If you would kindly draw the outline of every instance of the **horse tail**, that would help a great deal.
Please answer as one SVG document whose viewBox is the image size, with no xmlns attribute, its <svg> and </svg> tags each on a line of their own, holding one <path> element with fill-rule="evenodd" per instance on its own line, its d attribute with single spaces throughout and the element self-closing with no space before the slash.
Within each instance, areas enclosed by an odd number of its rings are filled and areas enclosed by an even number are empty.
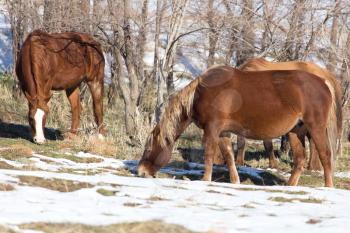
<svg viewBox="0 0 350 233">
<path fill-rule="evenodd" d="M 331 92 L 332 100 L 331 106 L 328 118 L 326 130 L 327 130 L 327 135 L 331 153 L 332 159 L 336 159 L 337 146 L 338 138 L 338 122 L 337 113 L 338 113 L 337 109 L 337 105 L 336 92 L 334 86 L 327 80 L 326 79 L 326 84 Z"/>
<path fill-rule="evenodd" d="M 181 90 L 176 93 L 170 97 L 162 115 L 159 123 L 160 127 L 160 132 L 158 136 L 158 139 L 162 147 L 173 144 L 177 138 L 179 134 L 178 129 L 179 131 L 179 124 L 183 121 L 191 118 L 193 110 L 193 103 L 196 90 L 201 78 L 199 77 L 192 81 L 186 86 Z"/>
<path fill-rule="evenodd" d="M 16 74 L 20 84 L 22 90 L 24 94 L 28 100 L 32 105 L 35 105 L 36 98 L 37 92 L 36 82 L 33 74 L 32 67 L 32 60 L 31 51 L 32 37 L 35 36 L 35 33 L 30 33 L 32 34 L 29 34 L 22 47 L 16 63 Z"/>
<path fill-rule="evenodd" d="M 330 87 L 331 86 L 330 90 L 333 90 L 332 95 L 333 98 L 335 103 L 334 102 L 333 110 L 335 107 L 336 124 L 337 130 L 336 134 L 337 132 L 336 138 L 337 136 L 336 149 L 336 155 L 342 156 L 342 144 L 341 146 L 342 138 L 343 117 L 342 104 L 342 92 L 341 87 L 339 83 L 336 79 L 335 76 L 327 71 L 326 76 L 325 74 L 326 79 L 330 82 L 328 86 Z"/>
<path fill-rule="evenodd" d="M 342 136 L 343 130 L 342 132 L 343 124 L 343 120 L 342 101 L 342 94 L 341 87 L 338 81 L 335 78 L 331 81 L 333 81 L 335 93 L 335 100 L 336 110 L 337 130 L 337 149 L 336 154 L 341 157 L 342 155 Z"/>
</svg>

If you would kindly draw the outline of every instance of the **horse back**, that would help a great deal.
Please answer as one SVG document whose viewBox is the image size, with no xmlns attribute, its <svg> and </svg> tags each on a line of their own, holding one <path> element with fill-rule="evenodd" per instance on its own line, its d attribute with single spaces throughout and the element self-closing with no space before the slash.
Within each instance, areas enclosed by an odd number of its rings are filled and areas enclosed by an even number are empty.
<svg viewBox="0 0 350 233">
<path fill-rule="evenodd" d="M 264 138 L 272 138 L 281 135 L 285 133 L 307 114 L 315 114 L 318 110 L 323 108 L 328 111 L 331 101 L 331 94 L 323 79 L 306 72 L 293 70 L 289 71 L 273 71 L 243 72 L 239 70 L 224 66 L 214 68 L 209 70 L 201 76 L 201 80 L 198 86 L 194 105 L 195 107 L 195 121 L 201 127 L 205 127 L 207 122 L 214 121 L 220 122 L 231 131 L 236 132 L 255 139 Z"/>
</svg>

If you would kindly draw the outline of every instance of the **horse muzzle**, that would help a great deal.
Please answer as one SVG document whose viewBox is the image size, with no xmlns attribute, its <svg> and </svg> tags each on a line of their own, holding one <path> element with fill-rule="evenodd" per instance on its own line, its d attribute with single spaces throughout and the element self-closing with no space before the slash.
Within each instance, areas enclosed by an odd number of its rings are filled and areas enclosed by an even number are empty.
<svg viewBox="0 0 350 233">
<path fill-rule="evenodd" d="M 139 164 L 138 168 L 137 173 L 139 177 L 150 178 L 155 178 L 155 172 L 150 167 L 145 165 L 146 164 L 140 163 L 142 164 Z"/>
</svg>

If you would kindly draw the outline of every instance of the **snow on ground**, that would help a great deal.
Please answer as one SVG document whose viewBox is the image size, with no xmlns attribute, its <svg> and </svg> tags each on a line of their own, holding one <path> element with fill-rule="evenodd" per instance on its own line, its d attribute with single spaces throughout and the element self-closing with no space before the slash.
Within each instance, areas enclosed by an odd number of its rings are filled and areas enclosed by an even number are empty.
<svg viewBox="0 0 350 233">
<path fill-rule="evenodd" d="M 123 161 L 80 152 L 76 156 L 80 158 L 94 158 L 102 160 L 95 163 L 79 163 L 63 158 L 56 158 L 35 154 L 28 160 L 40 170 L 0 169 L 0 184 L 11 184 L 15 189 L 11 191 L 0 191 L 0 223 L 14 227 L 18 224 L 31 222 L 78 223 L 93 225 L 101 225 L 126 222 L 153 220 L 162 220 L 169 223 L 180 224 L 191 230 L 203 232 L 264 232 L 268 231 L 279 232 L 346 232 L 349 227 L 350 192 L 336 189 L 276 186 L 235 185 L 224 183 L 211 183 L 199 181 L 189 181 L 169 179 L 148 179 L 115 175 L 108 170 L 90 175 L 77 174 L 61 172 L 60 168 L 95 170 L 105 167 L 112 169 L 118 169 L 126 167 L 134 171 L 137 161 Z M 89 188 L 83 188 L 73 192 L 61 192 L 39 187 L 27 185 L 20 181 L 20 176 L 37 177 L 48 179 L 57 179 L 78 182 L 85 182 L 91 184 Z M 203 165 L 189 163 L 187 172 L 193 174 L 203 174 Z M 258 177 L 263 170 L 248 168 L 240 168 L 240 173 L 245 172 Z M 186 171 L 168 167 L 161 171 L 174 175 Z M 104 196 L 96 191 L 100 189 L 111 191 L 112 196 Z M 12 161 L 12 165 L 22 166 L 26 165 Z M 2 162 L 11 162 L 2 158 Z"/>
</svg>

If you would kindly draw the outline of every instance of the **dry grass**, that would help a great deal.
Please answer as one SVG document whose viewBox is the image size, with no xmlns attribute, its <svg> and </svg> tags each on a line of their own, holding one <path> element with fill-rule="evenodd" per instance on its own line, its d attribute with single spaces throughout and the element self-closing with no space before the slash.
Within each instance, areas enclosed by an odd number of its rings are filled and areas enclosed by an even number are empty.
<svg viewBox="0 0 350 233">
<path fill-rule="evenodd" d="M 104 196 L 115 196 L 115 195 L 117 191 L 113 190 L 111 190 L 100 188 L 101 189 L 97 189 L 96 192 Z"/>
<path fill-rule="evenodd" d="M 143 205 L 141 203 L 127 202 L 123 204 L 124 206 L 129 207 L 137 207 Z"/>
<path fill-rule="evenodd" d="M 0 191 L 13 191 L 15 189 L 12 185 L 8 184 L 4 184 L 0 183 Z"/>
<path fill-rule="evenodd" d="M 277 202 L 283 202 L 281 203 L 292 202 L 296 202 L 309 203 L 322 204 L 323 202 L 323 200 L 315 198 L 288 198 L 280 196 L 276 196 L 278 197 L 273 197 L 269 198 L 269 200 Z"/>
<path fill-rule="evenodd" d="M 20 183 L 24 185 L 35 186 L 61 192 L 71 192 L 79 190 L 85 188 L 90 188 L 94 186 L 90 184 L 83 182 L 72 181 L 60 179 L 47 179 L 39 177 L 29 176 L 19 176 Z"/>
<path fill-rule="evenodd" d="M 241 207 L 249 209 L 253 209 L 257 208 L 250 203 L 245 203 L 247 204 L 243 204 Z"/>
<path fill-rule="evenodd" d="M 20 227 L 23 229 L 28 229 L 42 231 L 46 233 L 109 233 L 113 232 L 118 233 L 155 233 L 153 232 L 162 233 L 188 233 L 192 232 L 181 226 L 173 224 L 169 224 L 159 221 L 148 221 L 146 222 L 125 223 L 103 226 L 91 226 L 79 224 L 60 224 L 40 223 L 22 224 Z"/>
<path fill-rule="evenodd" d="M 151 196 L 146 200 L 151 201 L 167 201 L 171 200 L 169 199 L 155 195 Z"/>
<path fill-rule="evenodd" d="M 323 222 L 319 219 L 309 219 L 309 220 L 305 222 L 308 224 L 317 224 Z"/>
<path fill-rule="evenodd" d="M 5 226 L 0 225 L 0 232 L 3 233 L 19 233 L 15 231 L 10 229 Z"/>
<path fill-rule="evenodd" d="M 0 161 L 0 169 L 15 169 L 15 167 L 3 161 Z"/>
<path fill-rule="evenodd" d="M 234 188 L 234 189 L 242 191 L 262 191 L 270 193 L 283 193 L 293 195 L 304 195 L 308 194 L 308 192 L 302 191 L 297 191 L 283 190 L 267 189 L 257 188 L 241 187 L 239 188 Z"/>
<path fill-rule="evenodd" d="M 302 175 L 299 181 L 299 186 L 316 187 L 323 187 L 324 185 L 324 177 L 320 175 Z M 335 188 L 350 190 L 350 179 L 346 178 L 333 177 Z"/>
<path fill-rule="evenodd" d="M 32 155 L 33 151 L 31 148 L 21 144 L 12 144 L 14 145 L 9 145 L 9 146 L 4 148 L 0 148 L 0 157 L 1 157 L 8 160 L 18 160 L 24 158 L 29 157 Z"/>
</svg>

